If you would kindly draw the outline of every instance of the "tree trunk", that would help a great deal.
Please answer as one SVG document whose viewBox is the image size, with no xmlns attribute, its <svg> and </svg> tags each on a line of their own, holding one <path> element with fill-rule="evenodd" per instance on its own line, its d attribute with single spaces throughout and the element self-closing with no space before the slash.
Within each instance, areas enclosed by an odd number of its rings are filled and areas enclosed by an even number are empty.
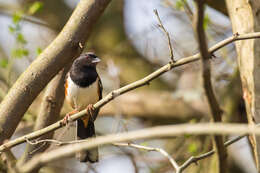
<svg viewBox="0 0 260 173">
<path fill-rule="evenodd" d="M 253 40 L 248 40 L 240 41 L 236 42 L 236 47 L 238 58 L 238 62 L 242 84 L 243 92 L 243 97 L 245 101 L 248 120 L 250 124 L 260 123 L 260 82 L 259 78 L 260 74 L 260 39 L 255 39 Z M 232 24 L 233 32 L 235 33 L 244 34 L 242 33 L 256 32 L 260 31 L 260 12 L 259 14 L 260 6 L 260 0 L 226 0 L 227 5 Z M 260 163 L 259 159 L 260 155 L 260 137 L 251 136 L 250 141 L 253 148 L 256 164 L 259 173 L 259 167 Z"/>
</svg>

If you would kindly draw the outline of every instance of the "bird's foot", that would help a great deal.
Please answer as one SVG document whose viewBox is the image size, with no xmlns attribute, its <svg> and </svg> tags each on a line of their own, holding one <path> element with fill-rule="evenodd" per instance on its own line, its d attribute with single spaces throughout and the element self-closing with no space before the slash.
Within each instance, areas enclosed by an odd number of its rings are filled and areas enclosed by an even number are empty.
<svg viewBox="0 0 260 173">
<path fill-rule="evenodd" d="M 76 109 L 66 114 L 62 121 L 63 124 L 66 125 L 71 121 L 71 120 L 70 116 L 76 113 L 78 113 L 78 109 L 77 111 Z"/>
<path fill-rule="evenodd" d="M 95 119 L 94 114 L 95 109 L 93 105 L 94 104 L 89 104 L 86 109 L 87 114 L 88 114 L 93 122 L 94 122 Z"/>
</svg>

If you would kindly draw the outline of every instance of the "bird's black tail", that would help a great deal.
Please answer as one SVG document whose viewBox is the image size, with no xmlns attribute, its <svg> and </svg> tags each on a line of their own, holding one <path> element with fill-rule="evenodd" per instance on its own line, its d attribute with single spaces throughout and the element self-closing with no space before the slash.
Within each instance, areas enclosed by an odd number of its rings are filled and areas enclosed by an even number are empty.
<svg viewBox="0 0 260 173">
<path fill-rule="evenodd" d="M 95 131 L 94 122 L 91 120 L 88 121 L 88 124 L 86 128 L 84 125 L 84 124 L 83 120 L 79 119 L 78 121 L 77 119 L 77 139 L 80 140 L 85 139 L 91 137 L 95 137 Z M 76 153 L 76 158 L 81 162 L 89 162 L 93 163 L 98 161 L 98 148 L 96 147 L 91 149 L 82 151 L 78 153 Z"/>
</svg>

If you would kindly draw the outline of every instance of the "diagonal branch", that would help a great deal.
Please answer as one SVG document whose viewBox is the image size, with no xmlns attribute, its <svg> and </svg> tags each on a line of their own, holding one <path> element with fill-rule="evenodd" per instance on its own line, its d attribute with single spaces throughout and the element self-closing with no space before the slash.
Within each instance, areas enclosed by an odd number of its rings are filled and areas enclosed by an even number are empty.
<svg viewBox="0 0 260 173">
<path fill-rule="evenodd" d="M 183 58 L 179 60 L 174 63 L 169 63 L 142 79 L 125 86 L 117 90 L 113 91 L 101 100 L 94 105 L 95 109 L 101 108 L 103 106 L 112 100 L 117 96 L 121 95 L 127 92 L 135 89 L 139 87 L 143 86 L 159 76 L 172 69 L 173 68 L 189 63 L 195 61 L 199 60 L 201 56 L 198 52 L 196 55 L 195 53 L 195 55 Z M 23 136 L 15 139 L 4 144 L 0 146 L 0 152 L 5 150 L 7 148 L 11 148 L 26 141 L 28 139 L 34 139 L 64 126 L 61 121 L 59 121 L 47 127 L 42 129 Z M 211 47 L 209 50 L 210 54 L 229 44 L 235 41 L 240 40 L 258 38 L 260 38 L 260 32 L 255 32 L 257 33 L 252 33 L 240 35 L 236 33 L 231 37 L 224 40 Z M 86 115 L 86 111 L 84 110 L 80 112 L 71 116 L 71 121 L 75 121 L 77 119 Z"/>
<path fill-rule="evenodd" d="M 221 118 L 222 112 L 219 105 L 213 90 L 211 79 L 211 73 L 210 60 L 211 56 L 209 52 L 208 51 L 208 47 L 207 45 L 205 32 L 203 28 L 204 14 L 204 5 L 205 1 L 203 0 L 197 0 L 196 3 L 196 12 L 194 18 L 194 29 L 196 33 L 199 45 L 199 49 L 202 56 L 202 70 L 203 84 L 205 92 L 210 107 L 211 115 L 212 113 L 212 118 L 214 122 L 221 122 Z M 218 167 L 219 167 L 218 171 L 222 173 L 225 173 L 227 168 L 227 154 L 225 146 L 224 148 L 223 137 L 221 136 L 214 136 L 213 139 L 214 146 L 216 147 L 217 156 L 218 160 Z"/>
</svg>

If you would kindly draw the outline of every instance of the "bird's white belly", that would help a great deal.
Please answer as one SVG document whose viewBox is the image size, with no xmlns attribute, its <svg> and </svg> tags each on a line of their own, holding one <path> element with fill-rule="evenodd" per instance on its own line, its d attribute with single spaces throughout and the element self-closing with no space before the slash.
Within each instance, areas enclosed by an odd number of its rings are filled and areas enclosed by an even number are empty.
<svg viewBox="0 0 260 173">
<path fill-rule="evenodd" d="M 92 84 L 89 87 L 81 88 L 73 83 L 73 82 L 69 76 L 68 78 L 68 83 L 67 94 L 66 99 L 70 102 L 74 109 L 76 109 L 79 111 L 80 111 L 86 108 L 89 104 L 93 104 L 97 102 L 99 98 L 98 97 L 98 92 L 97 94 L 98 88 L 98 80 L 97 80 Z"/>
</svg>

